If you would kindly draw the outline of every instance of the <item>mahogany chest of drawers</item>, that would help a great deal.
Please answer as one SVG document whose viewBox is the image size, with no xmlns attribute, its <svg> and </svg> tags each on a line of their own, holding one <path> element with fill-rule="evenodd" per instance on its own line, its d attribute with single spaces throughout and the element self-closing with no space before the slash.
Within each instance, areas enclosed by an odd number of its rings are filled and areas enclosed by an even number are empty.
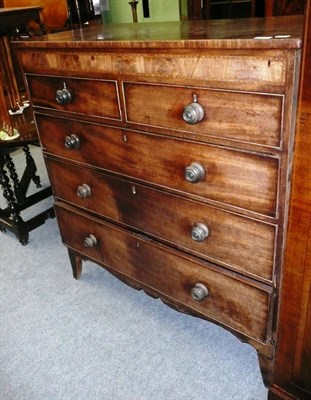
<svg viewBox="0 0 311 400">
<path fill-rule="evenodd" d="M 75 279 L 80 277 L 83 259 L 93 260 L 132 286 L 162 300 L 177 309 L 216 322 L 257 348 L 264 381 L 270 385 L 275 360 L 280 282 L 282 278 L 290 192 L 301 41 L 301 17 L 243 20 L 243 33 L 234 21 L 193 22 L 99 26 L 51 35 L 31 41 L 15 43 L 35 112 L 36 122 L 55 198 L 55 208 L 63 243 L 67 245 Z"/>
</svg>

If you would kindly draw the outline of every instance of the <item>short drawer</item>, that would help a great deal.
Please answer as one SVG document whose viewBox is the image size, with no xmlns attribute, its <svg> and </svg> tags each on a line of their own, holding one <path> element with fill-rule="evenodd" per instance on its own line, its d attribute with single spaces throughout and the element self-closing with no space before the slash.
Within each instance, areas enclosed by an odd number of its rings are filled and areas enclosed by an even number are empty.
<svg viewBox="0 0 311 400">
<path fill-rule="evenodd" d="M 264 223 L 197 202 L 131 182 L 53 159 L 47 158 L 46 161 L 54 193 L 56 197 L 147 234 L 213 262 L 220 264 L 271 283 L 273 271 L 276 236 L 276 226 Z"/>
<path fill-rule="evenodd" d="M 121 112 L 117 85 L 116 81 L 95 79 L 89 79 L 55 76 L 47 76 L 31 75 L 27 74 L 26 77 L 32 101 L 34 107 L 41 107 L 50 109 L 94 116 L 115 120 L 121 120 Z"/>
<path fill-rule="evenodd" d="M 56 205 L 56 212 L 63 241 L 67 246 L 104 265 L 158 292 L 160 296 L 168 298 L 177 303 L 184 305 L 191 310 L 214 320 L 243 334 L 264 342 L 268 340 L 270 333 L 267 328 L 271 293 L 267 287 L 230 276 L 215 268 L 211 264 L 198 262 L 195 258 L 185 256 L 181 253 L 168 248 L 153 241 L 131 233 L 83 213 L 73 211 L 68 207 L 63 207 Z M 192 300 L 191 291 L 197 283 L 201 283 L 208 288 L 208 296 L 200 301 Z M 85 247 L 85 238 L 89 238 L 93 235 L 91 242 L 95 244 L 91 247 Z"/>
<path fill-rule="evenodd" d="M 278 183 L 279 158 L 241 151 L 161 136 L 117 129 L 65 119 L 60 119 L 37 114 L 36 118 L 42 144 L 45 151 L 65 158 L 89 165 L 96 166 L 123 175 L 198 197 L 205 200 L 226 204 L 271 216 L 276 216 Z M 67 137 L 74 139 L 78 138 L 79 147 L 67 148 L 65 142 Z M 198 182 L 194 182 L 192 178 L 200 178 Z"/>
<path fill-rule="evenodd" d="M 278 148 L 281 146 L 281 128 L 283 104 L 283 95 L 259 94 L 184 87 L 174 86 L 124 82 L 123 86 L 125 102 L 126 120 L 131 123 L 142 125 L 145 129 L 150 127 L 157 128 L 166 128 L 172 131 L 188 132 L 197 135 L 200 140 L 207 141 L 212 137 Z M 184 122 L 183 113 L 186 107 L 193 108 L 194 96 L 196 102 L 201 106 L 203 119 L 195 123 Z"/>
</svg>

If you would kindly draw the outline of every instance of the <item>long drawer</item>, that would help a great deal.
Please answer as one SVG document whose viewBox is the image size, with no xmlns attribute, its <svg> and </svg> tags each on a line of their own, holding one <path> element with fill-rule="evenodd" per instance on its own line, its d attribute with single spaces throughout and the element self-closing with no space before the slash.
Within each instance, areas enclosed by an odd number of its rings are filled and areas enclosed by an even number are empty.
<svg viewBox="0 0 311 400">
<path fill-rule="evenodd" d="M 124 130 L 44 115 L 37 114 L 36 119 L 40 134 L 41 142 L 46 152 L 78 162 L 99 167 L 110 171 L 181 192 L 219 203 L 223 203 L 273 217 L 277 215 L 278 175 L 279 169 L 279 159 L 275 157 L 248 152 L 237 151 L 229 148 L 207 145 L 156 135 Z M 73 139 L 77 147 L 69 148 L 65 146 L 66 137 Z M 198 182 L 194 183 L 191 179 L 201 175 Z M 184 177 L 187 171 L 187 179 Z"/>
<path fill-rule="evenodd" d="M 100 117 L 112 120 L 121 120 L 121 113 L 119 97 L 118 93 L 117 82 L 112 80 L 96 79 L 87 79 L 70 77 L 54 76 L 40 76 L 31 74 L 27 76 L 27 82 L 31 97 L 34 107 L 41 107 L 55 110 Z"/>
<path fill-rule="evenodd" d="M 136 183 L 93 171 L 54 159 L 46 158 L 47 165 L 55 196 L 61 199 L 115 221 L 165 241 L 209 260 L 263 280 L 271 282 L 273 273 L 276 227 L 215 208 L 200 202 L 194 201 L 143 186 Z"/>
<path fill-rule="evenodd" d="M 225 91 L 188 87 L 148 84 L 129 82 L 124 82 L 123 86 L 125 102 L 126 118 L 128 122 L 142 125 L 145 129 L 150 127 L 195 133 L 201 141 L 208 141 L 212 137 L 250 143 L 279 148 L 281 144 L 281 135 L 283 104 L 283 96 L 279 95 Z M 193 124 L 184 122 L 182 115 L 184 109 L 192 103 L 194 94 L 198 104 L 202 106 L 204 113 L 202 120 Z"/>
<path fill-rule="evenodd" d="M 184 305 L 188 308 L 244 334 L 265 343 L 269 338 L 268 320 L 271 294 L 269 288 L 234 278 L 213 267 L 207 263 L 201 263 L 167 247 L 134 234 L 96 218 L 74 210 L 67 206 L 56 204 L 56 211 L 63 241 L 67 246 L 83 254 L 87 257 L 112 269 L 152 289 L 176 302 Z M 208 295 L 200 301 L 192 300 L 191 291 L 197 283 L 203 284 L 208 290 Z M 85 238 L 92 239 L 93 246 L 85 247 Z"/>
<path fill-rule="evenodd" d="M 70 49 L 56 51 L 45 48 L 46 49 L 32 49 L 31 56 L 25 52 L 19 52 L 19 56 L 25 72 L 30 73 L 77 76 L 83 75 L 88 77 L 109 76 L 118 77 L 125 76 L 132 80 L 149 81 L 159 82 L 159 77 L 164 83 L 177 82 L 184 85 L 193 85 L 198 84 L 203 87 L 209 86 L 220 88 L 257 91 L 273 93 L 284 93 L 286 82 L 286 66 L 291 67 L 285 51 L 274 49 L 266 50 L 260 49 L 229 51 L 223 48 L 215 50 L 200 49 L 199 54 L 189 54 L 172 50 L 161 53 L 159 48 L 155 53 L 128 51 L 106 51 L 94 53 L 94 49 L 81 51 Z"/>
</svg>

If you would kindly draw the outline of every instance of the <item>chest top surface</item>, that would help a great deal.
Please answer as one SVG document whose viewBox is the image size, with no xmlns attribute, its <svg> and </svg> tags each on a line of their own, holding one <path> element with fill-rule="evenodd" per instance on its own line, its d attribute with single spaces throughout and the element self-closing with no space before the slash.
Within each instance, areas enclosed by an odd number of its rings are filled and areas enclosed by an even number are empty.
<svg viewBox="0 0 311 400">
<path fill-rule="evenodd" d="M 122 48 L 133 49 L 138 48 L 142 49 L 171 48 L 187 49 L 191 48 L 204 49 L 238 48 L 253 49 L 296 48 L 301 48 L 301 39 L 303 16 L 289 16 L 285 17 L 255 18 L 235 20 L 210 20 L 170 22 L 156 23 L 128 24 L 95 25 L 86 28 L 52 34 L 33 38 L 28 41 L 15 42 L 15 47 L 33 47 L 37 48 L 72 47 L 84 48 L 90 46 L 94 48 Z"/>
</svg>

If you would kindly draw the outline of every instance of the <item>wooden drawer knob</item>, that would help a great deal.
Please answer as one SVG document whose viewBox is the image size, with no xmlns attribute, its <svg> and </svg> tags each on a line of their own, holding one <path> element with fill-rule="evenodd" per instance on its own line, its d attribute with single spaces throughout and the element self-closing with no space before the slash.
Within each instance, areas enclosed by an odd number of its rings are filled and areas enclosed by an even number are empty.
<svg viewBox="0 0 311 400">
<path fill-rule="evenodd" d="M 90 234 L 84 239 L 84 243 L 85 247 L 89 247 L 91 248 L 96 246 L 97 245 L 97 241 L 96 237 L 92 234 Z"/>
<path fill-rule="evenodd" d="M 197 183 L 204 179 L 205 175 L 205 168 L 198 162 L 194 162 L 185 168 L 185 170 L 184 174 L 187 181 L 191 183 Z"/>
<path fill-rule="evenodd" d="M 209 230 L 207 226 L 205 224 L 201 223 L 197 223 L 192 229 L 191 233 L 191 237 L 194 241 L 198 242 L 202 242 L 207 238 L 209 234 Z"/>
<path fill-rule="evenodd" d="M 191 296 L 193 300 L 199 302 L 201 301 L 209 295 L 209 291 L 207 287 L 204 284 L 200 283 L 196 283 L 194 287 L 191 290 Z"/>
<path fill-rule="evenodd" d="M 68 149 L 76 149 L 80 147 L 80 141 L 79 137 L 74 134 L 69 135 L 71 136 L 66 136 L 65 141 L 65 147 Z"/>
<path fill-rule="evenodd" d="M 79 185 L 77 189 L 77 193 L 78 197 L 82 198 L 86 198 L 90 196 L 91 194 L 91 189 L 88 185 L 84 183 L 85 184 Z"/>
<path fill-rule="evenodd" d="M 65 83 L 64 82 L 64 87 L 56 92 L 56 101 L 61 105 L 65 105 L 70 104 L 73 98 L 72 94 L 67 88 Z"/>
<path fill-rule="evenodd" d="M 199 122 L 203 119 L 204 115 L 204 110 L 202 106 L 198 103 L 197 96 L 195 93 L 193 96 L 193 102 L 184 108 L 182 116 L 184 121 L 189 124 L 193 125 Z"/>
</svg>

